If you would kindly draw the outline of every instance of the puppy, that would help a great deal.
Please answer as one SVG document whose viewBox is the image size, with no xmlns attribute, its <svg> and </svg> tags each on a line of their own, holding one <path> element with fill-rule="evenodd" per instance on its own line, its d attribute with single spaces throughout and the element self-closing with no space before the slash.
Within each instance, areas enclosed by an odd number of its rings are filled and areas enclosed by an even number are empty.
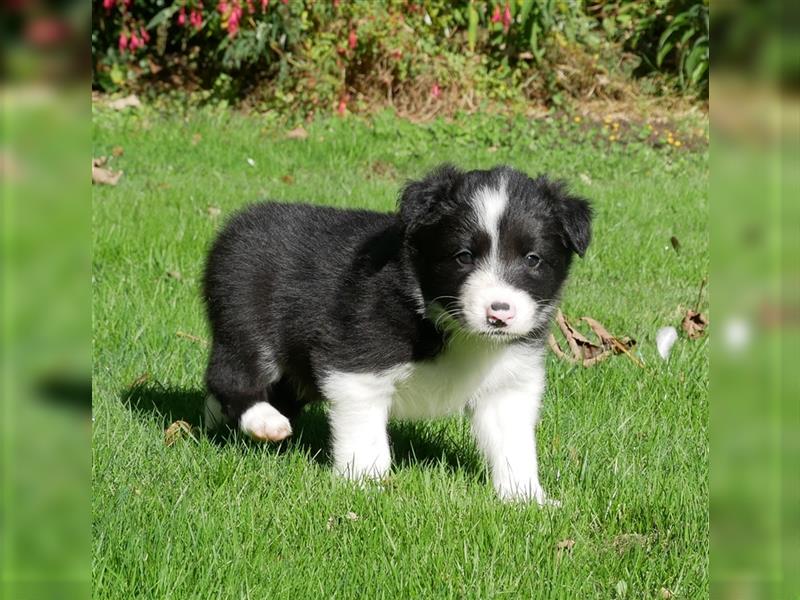
<svg viewBox="0 0 800 600">
<path fill-rule="evenodd" d="M 547 501 L 539 480 L 534 432 L 545 383 L 545 338 L 574 254 L 583 256 L 590 241 L 591 211 L 588 201 L 570 194 L 562 183 L 529 176 L 506 166 L 465 172 L 446 164 L 404 187 L 396 214 L 292 204 L 260 203 L 248 208 L 230 220 L 210 250 L 203 291 L 213 338 L 206 380 L 210 394 L 206 407 L 206 424 L 234 423 L 252 438 L 276 442 L 292 434 L 290 419 L 310 400 L 321 398 L 328 401 L 334 470 L 350 479 L 381 478 L 390 470 L 391 456 L 387 428 L 388 418 L 413 419 L 436 417 L 468 410 L 478 446 L 486 458 L 497 494 L 503 499 Z"/>
</svg>

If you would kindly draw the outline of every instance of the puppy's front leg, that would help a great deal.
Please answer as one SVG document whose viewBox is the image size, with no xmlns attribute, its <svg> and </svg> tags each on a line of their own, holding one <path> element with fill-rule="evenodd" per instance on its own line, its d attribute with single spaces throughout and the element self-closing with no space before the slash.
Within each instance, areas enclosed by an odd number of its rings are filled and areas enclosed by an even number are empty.
<svg viewBox="0 0 800 600">
<path fill-rule="evenodd" d="M 476 440 L 488 462 L 495 490 L 502 499 L 525 501 L 534 500 L 541 506 L 547 502 L 545 494 L 539 482 L 537 456 L 534 430 L 538 416 L 540 390 L 522 390 L 513 388 L 494 391 L 479 398 L 474 404 L 472 423 Z"/>
<path fill-rule="evenodd" d="M 390 470 L 391 460 L 387 428 L 389 412 L 394 391 L 394 383 L 389 378 L 372 374 L 336 372 L 325 377 L 321 390 L 330 402 L 329 416 L 332 435 L 334 469 L 340 474 L 350 479 L 383 478 Z"/>
</svg>

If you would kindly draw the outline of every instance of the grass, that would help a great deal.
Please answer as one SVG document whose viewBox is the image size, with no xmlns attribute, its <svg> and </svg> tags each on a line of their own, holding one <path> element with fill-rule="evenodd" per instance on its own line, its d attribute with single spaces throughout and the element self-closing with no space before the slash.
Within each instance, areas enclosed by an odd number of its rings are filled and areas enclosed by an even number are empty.
<svg viewBox="0 0 800 600">
<path fill-rule="evenodd" d="M 636 138 L 614 144 L 567 119 L 536 122 L 485 117 L 415 126 L 384 113 L 368 121 L 330 120 L 308 125 L 308 139 L 290 140 L 273 120 L 209 110 L 170 116 L 147 108 L 130 115 L 95 109 L 94 156 L 125 151 L 110 163 L 125 172 L 118 187 L 94 187 L 93 579 L 96 598 L 393 598 L 397 597 L 660 598 L 669 590 L 677 599 L 708 596 L 708 526 L 707 341 L 680 339 L 667 363 L 657 357 L 653 340 L 658 327 L 679 324 L 684 311 L 696 303 L 700 281 L 707 273 L 707 153 L 668 145 L 656 149 Z M 197 425 L 202 404 L 207 332 L 198 291 L 206 248 L 224 219 L 244 204 L 264 197 L 391 211 L 401 182 L 446 159 L 466 168 L 508 163 L 532 173 L 544 171 L 569 180 L 573 188 L 595 201 L 595 239 L 585 259 L 577 262 L 562 306 L 568 316 L 593 315 L 614 334 L 634 336 L 644 369 L 620 355 L 589 369 L 548 358 L 548 384 L 538 438 L 543 487 L 564 504 L 559 510 L 503 504 L 495 499 L 465 422 L 457 418 L 425 423 L 391 425 L 395 466 L 384 491 L 354 488 L 329 473 L 324 406 L 305 412 L 291 442 L 280 447 L 257 446 L 235 434 L 187 437 L 168 447 L 163 430 L 177 418 Z M 669 243 L 672 235 L 681 243 L 677 253 Z"/>
</svg>

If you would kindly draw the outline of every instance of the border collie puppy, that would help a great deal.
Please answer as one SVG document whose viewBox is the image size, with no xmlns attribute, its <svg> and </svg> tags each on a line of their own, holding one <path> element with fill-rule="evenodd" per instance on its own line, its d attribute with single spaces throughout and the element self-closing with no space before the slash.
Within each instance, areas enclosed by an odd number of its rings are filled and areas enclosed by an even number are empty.
<svg viewBox="0 0 800 600">
<path fill-rule="evenodd" d="M 439 416 L 468 410 L 477 444 L 487 459 L 496 492 L 504 499 L 547 501 L 539 480 L 534 432 L 545 382 L 544 366 L 547 331 L 574 254 L 584 255 L 590 240 L 591 209 L 587 201 L 570 194 L 563 184 L 505 167 L 465 172 L 447 164 L 403 188 L 396 215 L 296 204 L 260 203 L 243 210 L 228 223 L 210 250 L 203 288 L 213 339 L 206 379 L 211 394 L 206 403 L 206 425 L 232 422 L 254 439 L 276 442 L 292 435 L 290 420 L 306 402 L 320 397 L 328 402 L 334 469 L 348 479 L 380 478 L 389 473 L 391 458 L 387 427 L 389 418 L 413 419 Z"/>
</svg>

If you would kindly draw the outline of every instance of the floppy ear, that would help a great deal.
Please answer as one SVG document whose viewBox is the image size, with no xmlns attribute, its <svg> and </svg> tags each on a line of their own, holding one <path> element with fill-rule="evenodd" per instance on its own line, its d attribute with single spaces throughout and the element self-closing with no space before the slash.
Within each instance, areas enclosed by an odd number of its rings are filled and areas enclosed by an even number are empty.
<svg viewBox="0 0 800 600">
<path fill-rule="evenodd" d="M 422 226 L 435 223 L 452 200 L 452 192 L 464 173 L 450 164 L 443 164 L 433 170 L 422 180 L 409 182 L 404 186 L 398 203 L 400 218 L 410 232 Z"/>
<path fill-rule="evenodd" d="M 584 198 L 570 194 L 564 181 L 548 182 L 549 191 L 553 202 L 556 215 L 562 227 L 562 239 L 565 246 L 577 253 L 580 257 L 584 256 L 591 239 L 591 223 L 593 212 L 589 202 Z"/>
</svg>

